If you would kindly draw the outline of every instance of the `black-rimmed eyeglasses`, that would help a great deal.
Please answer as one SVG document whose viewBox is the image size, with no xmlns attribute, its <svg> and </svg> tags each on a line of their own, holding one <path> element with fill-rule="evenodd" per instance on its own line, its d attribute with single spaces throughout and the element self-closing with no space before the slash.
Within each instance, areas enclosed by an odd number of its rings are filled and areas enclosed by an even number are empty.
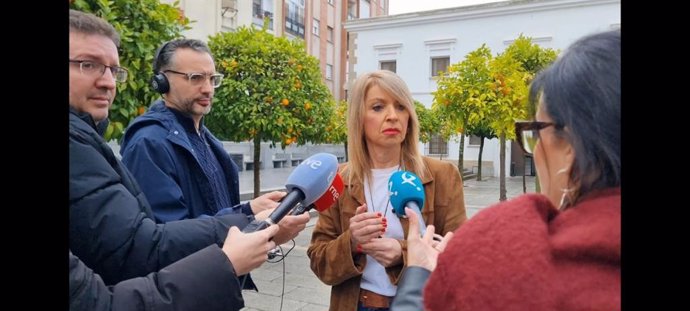
<svg viewBox="0 0 690 311">
<path fill-rule="evenodd" d="M 79 64 L 80 72 L 87 75 L 101 77 L 105 72 L 106 68 L 110 69 L 112 75 L 117 82 L 124 82 L 127 80 L 128 72 L 125 68 L 117 66 L 108 66 L 98 62 L 87 60 L 74 60 L 70 59 L 69 62 Z"/>
<path fill-rule="evenodd" d="M 162 72 L 170 72 L 181 75 L 185 75 L 190 83 L 190 84 L 195 85 L 200 85 L 206 81 L 206 79 L 209 79 L 213 87 L 216 88 L 220 86 L 223 78 L 222 74 L 190 73 L 186 73 L 173 70 L 165 70 Z"/>
<path fill-rule="evenodd" d="M 533 154 L 537 142 L 540 138 L 539 131 L 547 127 L 557 125 L 554 123 L 549 122 L 531 121 L 515 121 L 515 129 L 516 139 L 518 144 L 525 153 L 529 154 Z"/>
</svg>

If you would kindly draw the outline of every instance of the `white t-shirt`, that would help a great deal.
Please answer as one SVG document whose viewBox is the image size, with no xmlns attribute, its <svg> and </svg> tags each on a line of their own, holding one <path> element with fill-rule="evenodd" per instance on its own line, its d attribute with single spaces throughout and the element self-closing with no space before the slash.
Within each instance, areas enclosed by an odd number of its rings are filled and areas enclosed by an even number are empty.
<svg viewBox="0 0 690 311">
<path fill-rule="evenodd" d="M 388 183 L 390 177 L 395 171 L 399 170 L 399 166 L 381 169 L 372 169 L 373 188 L 370 192 L 368 180 L 364 179 L 364 190 L 367 207 L 367 212 L 379 212 L 387 218 L 387 226 L 386 231 L 382 236 L 395 239 L 403 239 L 404 235 L 400 221 L 395 213 L 389 200 Z M 372 257 L 366 254 L 367 259 L 360 286 L 362 288 L 386 296 L 395 296 L 398 287 L 391 283 L 384 267 Z"/>
</svg>

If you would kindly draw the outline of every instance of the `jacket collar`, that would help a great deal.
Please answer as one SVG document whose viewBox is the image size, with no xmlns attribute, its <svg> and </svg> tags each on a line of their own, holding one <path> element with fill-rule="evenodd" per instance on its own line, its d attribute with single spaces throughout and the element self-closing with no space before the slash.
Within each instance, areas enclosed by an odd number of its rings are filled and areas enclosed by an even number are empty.
<svg viewBox="0 0 690 311">
<path fill-rule="evenodd" d="M 342 177 L 345 187 L 350 188 L 349 193 L 359 204 L 363 204 L 365 202 L 363 184 L 363 180 L 352 180 L 351 184 L 348 177 L 346 173 Z M 426 167 L 427 172 L 426 176 L 420 178 L 423 185 L 425 185 L 433 181 L 433 177 L 428 168 L 430 164 L 427 157 L 422 157 L 424 163 Z M 340 164 L 339 172 L 343 172 L 347 171 L 347 167 L 348 163 Z"/>
<path fill-rule="evenodd" d="M 103 137 L 109 123 L 109 119 L 106 119 L 96 124 L 93 118 L 89 113 L 85 112 L 78 111 L 71 106 L 70 105 L 69 111 L 87 124 L 97 132 L 99 136 Z"/>
</svg>

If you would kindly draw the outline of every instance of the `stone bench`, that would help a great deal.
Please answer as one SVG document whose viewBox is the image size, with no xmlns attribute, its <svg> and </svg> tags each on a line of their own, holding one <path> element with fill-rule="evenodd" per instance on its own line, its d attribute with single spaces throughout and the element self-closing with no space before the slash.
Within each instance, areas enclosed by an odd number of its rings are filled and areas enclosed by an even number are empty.
<svg viewBox="0 0 690 311">
<path fill-rule="evenodd" d="M 286 167 L 287 161 L 287 154 L 283 153 L 277 153 L 273 155 L 273 160 L 272 158 L 274 168 L 281 168 Z"/>
<path fill-rule="evenodd" d="M 244 164 L 247 171 L 252 170 L 254 169 L 255 165 L 252 157 L 245 155 L 244 158 Z M 260 170 L 262 166 L 262 162 L 260 160 L 259 164 L 259 168 Z"/>
<path fill-rule="evenodd" d="M 291 156 L 291 166 L 298 166 L 304 159 L 304 155 L 300 153 L 292 153 Z"/>
</svg>

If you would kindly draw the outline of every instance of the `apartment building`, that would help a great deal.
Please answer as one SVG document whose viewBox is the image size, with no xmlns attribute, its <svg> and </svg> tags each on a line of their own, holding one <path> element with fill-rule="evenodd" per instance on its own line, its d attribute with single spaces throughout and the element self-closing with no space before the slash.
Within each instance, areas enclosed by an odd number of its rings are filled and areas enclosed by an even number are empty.
<svg viewBox="0 0 690 311">
<path fill-rule="evenodd" d="M 389 0 L 179 0 L 179 7 L 192 22 L 192 29 L 185 32 L 185 36 L 206 41 L 209 36 L 221 32 L 233 31 L 241 26 L 263 27 L 264 18 L 268 18 L 268 31 L 276 35 L 305 41 L 307 52 L 319 59 L 323 80 L 337 101 L 346 99 L 349 40 L 343 25 L 346 21 L 350 20 L 388 15 L 389 8 L 388 4 Z M 163 2 L 172 4 L 175 0 L 161 0 Z"/>
</svg>

